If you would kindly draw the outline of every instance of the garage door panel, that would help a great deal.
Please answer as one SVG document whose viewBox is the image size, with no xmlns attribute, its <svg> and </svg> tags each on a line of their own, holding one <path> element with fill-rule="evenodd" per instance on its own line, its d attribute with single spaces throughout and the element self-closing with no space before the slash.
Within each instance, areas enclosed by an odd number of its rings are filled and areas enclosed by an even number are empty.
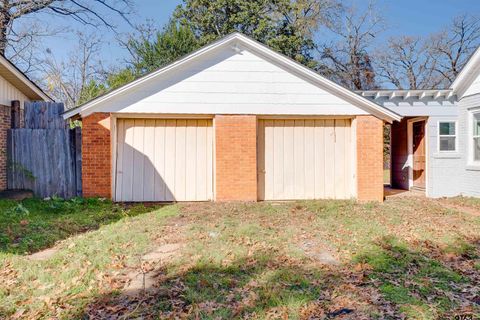
<svg viewBox="0 0 480 320">
<path fill-rule="evenodd" d="M 185 198 L 196 198 L 197 176 L 197 162 L 199 161 L 199 157 L 197 153 L 197 120 L 187 120 L 186 125 L 186 140 L 185 157 L 186 161 L 185 166 Z"/>
<path fill-rule="evenodd" d="M 175 172 L 176 154 L 176 120 L 167 120 L 165 130 L 165 148 L 164 152 L 165 160 L 165 174 L 164 178 L 165 186 L 165 201 L 174 201 L 175 184 L 176 170 Z"/>
<path fill-rule="evenodd" d="M 353 177 L 353 171 L 352 167 L 355 163 L 355 159 L 353 159 L 352 154 L 352 136 L 350 128 L 351 124 L 351 123 L 348 119 L 345 123 L 345 164 L 344 162 L 345 168 L 345 174 L 348 176 Z M 351 179 L 346 179 L 345 182 L 345 194 L 349 195 L 353 194 L 352 193 L 353 178 Z"/>
<path fill-rule="evenodd" d="M 144 201 L 154 201 L 155 183 L 155 178 L 156 172 L 154 163 L 155 149 L 155 120 L 150 119 L 145 121 L 144 138 L 144 180 L 143 195 Z"/>
<path fill-rule="evenodd" d="M 132 201 L 133 179 L 133 171 L 127 169 L 133 166 L 134 162 L 134 148 L 132 147 L 134 143 L 134 120 L 129 120 L 125 122 L 125 131 L 124 129 L 125 142 L 123 148 L 123 164 L 121 172 L 123 179 L 120 189 L 121 198 L 127 201 Z"/>
<path fill-rule="evenodd" d="M 284 121 L 274 122 L 273 144 L 274 150 L 273 149 L 274 157 L 273 155 L 274 160 L 273 177 L 273 193 L 275 198 L 282 197 L 284 193 L 283 187 L 284 183 L 283 167 L 284 159 L 284 137 L 283 133 L 284 129 Z"/>
<path fill-rule="evenodd" d="M 265 154 L 265 168 L 274 168 L 274 124 L 272 120 L 265 120 L 265 144 L 271 147 L 269 149 Z M 265 190 L 266 197 L 270 198 L 274 197 L 274 170 L 269 170 L 265 172 L 265 178 L 267 182 Z"/>
<path fill-rule="evenodd" d="M 265 171 L 265 122 L 260 120 L 257 124 L 257 133 L 258 137 L 257 146 L 257 162 L 258 160 L 257 168 L 258 190 L 258 199 L 266 199 L 265 190 L 265 178 L 266 180 Z"/>
<path fill-rule="evenodd" d="M 212 194 L 213 139 L 211 132 L 211 120 L 178 120 L 170 119 L 166 120 L 144 119 L 127 120 L 119 119 L 117 127 L 118 131 L 116 190 L 116 201 L 202 201 L 211 200 Z"/>
<path fill-rule="evenodd" d="M 207 130 L 207 139 L 205 143 L 206 145 L 206 152 L 207 156 L 206 171 L 207 187 L 205 191 L 204 191 L 206 195 L 206 199 L 212 199 L 213 189 L 213 178 L 214 174 L 213 169 L 213 156 L 214 152 L 213 147 L 213 129 L 211 121 L 206 122 Z"/>
<path fill-rule="evenodd" d="M 325 120 L 325 141 L 324 139 L 325 147 L 325 198 L 335 198 L 335 136 L 335 126 L 334 128 L 335 120 Z"/>
<path fill-rule="evenodd" d="M 305 129 L 303 120 L 295 120 L 294 133 L 294 164 L 295 170 L 294 199 L 303 199 L 305 192 L 305 140 L 304 133 Z"/>
<path fill-rule="evenodd" d="M 335 148 L 335 198 L 342 198 L 345 193 L 346 189 L 344 176 L 345 172 L 345 161 L 346 163 L 345 154 L 345 125 L 345 120 L 335 120 L 335 141 L 336 139 Z"/>
<path fill-rule="evenodd" d="M 121 155 L 125 155 L 124 149 L 125 133 L 125 121 L 120 121 L 117 125 L 118 136 L 118 140 L 123 142 L 122 143 L 118 143 L 117 148 L 117 154 Z M 122 174 L 123 170 L 123 165 L 124 167 L 123 160 L 124 156 L 123 156 L 118 157 L 117 155 L 117 163 L 116 167 L 117 169 L 117 173 L 115 176 L 115 185 L 118 186 L 122 186 L 123 184 L 123 180 L 124 174 Z M 115 199 L 118 199 L 122 197 L 122 188 L 117 187 L 115 191 Z"/>
<path fill-rule="evenodd" d="M 351 164 L 350 153 L 350 120 L 335 120 L 331 119 L 323 120 L 302 119 L 298 120 L 261 120 L 259 124 L 259 167 L 262 171 L 259 175 L 259 200 L 281 200 L 335 198 L 341 199 L 350 197 Z"/>
<path fill-rule="evenodd" d="M 325 139 L 324 137 L 325 133 L 324 124 L 324 120 L 315 120 L 314 134 L 315 152 L 315 192 L 314 196 L 317 199 L 325 198 L 325 149 L 324 147 L 325 143 Z"/>
<path fill-rule="evenodd" d="M 175 181 L 174 194 L 175 198 L 182 199 L 186 199 L 186 153 L 186 120 L 178 120 L 176 130 L 175 160 Z"/>
<path fill-rule="evenodd" d="M 305 138 L 304 143 L 305 153 L 304 151 L 305 157 L 304 161 L 305 165 L 305 199 L 315 199 L 315 171 L 317 168 L 315 162 L 315 157 L 314 124 L 314 120 L 305 120 L 305 127 L 304 134 Z"/>
<path fill-rule="evenodd" d="M 196 161 L 194 170 L 198 173 L 195 178 L 195 183 L 193 190 L 196 194 L 195 197 L 206 197 L 202 194 L 202 189 L 206 189 L 207 185 L 206 184 L 206 172 L 207 174 L 206 165 L 207 160 L 206 155 L 206 148 L 202 146 L 206 141 L 206 128 L 203 122 L 199 121 L 196 135 L 195 144 L 196 155 L 197 159 Z"/>
<path fill-rule="evenodd" d="M 154 132 L 155 130 L 154 142 L 155 146 L 154 151 L 154 165 L 155 169 L 154 182 L 154 199 L 166 199 L 166 194 L 165 173 L 165 156 L 164 152 L 165 148 L 165 120 L 155 120 L 155 125 Z"/>
<path fill-rule="evenodd" d="M 133 133 L 133 146 L 134 160 L 133 158 L 135 169 L 133 172 L 133 186 L 134 184 L 133 193 L 133 199 L 143 199 L 144 175 L 144 164 L 145 160 L 144 147 L 144 125 L 145 121 L 137 118 L 134 122 Z"/>
<path fill-rule="evenodd" d="M 294 138 L 294 134 L 295 120 L 286 120 L 284 123 L 284 160 L 283 165 L 284 179 L 284 184 L 283 188 L 284 192 L 282 196 L 278 199 L 295 199 L 295 155 L 293 151 L 295 144 Z"/>
</svg>

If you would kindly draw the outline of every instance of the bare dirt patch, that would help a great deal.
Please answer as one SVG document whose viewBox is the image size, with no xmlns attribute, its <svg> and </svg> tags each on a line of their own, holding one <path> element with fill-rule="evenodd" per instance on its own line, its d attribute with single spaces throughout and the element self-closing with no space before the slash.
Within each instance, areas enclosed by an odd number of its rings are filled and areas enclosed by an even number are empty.
<svg viewBox="0 0 480 320">
<path fill-rule="evenodd" d="M 305 241 L 301 243 L 300 242 L 299 247 L 304 251 L 305 255 L 309 257 L 316 262 L 326 265 L 330 265 L 334 266 L 336 265 L 340 265 L 340 261 L 333 255 L 331 250 L 326 249 L 319 244 L 311 241 Z"/>
<path fill-rule="evenodd" d="M 59 249 L 54 247 L 48 249 L 37 252 L 28 256 L 28 260 L 29 259 L 33 261 L 44 261 L 49 259 L 55 255 L 58 251 Z"/>
<path fill-rule="evenodd" d="M 127 274 L 128 284 L 123 290 L 123 293 L 128 296 L 133 296 L 154 290 L 154 289 L 160 269 L 166 264 L 171 261 L 174 256 L 180 254 L 180 251 L 183 245 L 178 243 L 172 244 L 165 244 L 146 254 L 142 257 L 142 261 L 139 270 L 133 271 Z"/>
</svg>

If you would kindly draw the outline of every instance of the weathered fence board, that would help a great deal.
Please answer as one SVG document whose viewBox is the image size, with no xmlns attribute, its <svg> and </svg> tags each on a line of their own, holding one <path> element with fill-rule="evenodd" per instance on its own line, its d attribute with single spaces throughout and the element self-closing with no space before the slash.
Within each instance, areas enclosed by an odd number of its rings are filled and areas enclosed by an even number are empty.
<svg viewBox="0 0 480 320">
<path fill-rule="evenodd" d="M 12 129 L 8 131 L 8 137 L 7 150 L 9 167 L 7 179 L 9 189 L 25 189 L 32 190 L 36 196 L 43 197 L 58 196 L 64 198 L 70 198 L 81 195 L 82 191 L 81 182 L 81 128 L 70 129 L 62 117 L 63 104 L 37 102 L 25 104 L 25 128 L 19 129 Z"/>
<path fill-rule="evenodd" d="M 24 113 L 25 123 L 25 128 L 38 129 L 64 129 L 68 128 L 68 124 L 61 115 L 64 111 L 64 105 L 60 103 L 31 102 L 29 103 L 25 103 Z"/>
</svg>

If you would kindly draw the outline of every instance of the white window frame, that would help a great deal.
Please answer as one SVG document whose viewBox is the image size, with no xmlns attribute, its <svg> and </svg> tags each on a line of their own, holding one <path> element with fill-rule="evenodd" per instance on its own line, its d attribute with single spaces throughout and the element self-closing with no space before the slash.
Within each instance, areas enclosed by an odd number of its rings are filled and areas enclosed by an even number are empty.
<svg viewBox="0 0 480 320">
<path fill-rule="evenodd" d="M 476 108 L 472 110 L 469 110 L 469 118 L 468 116 L 469 124 L 468 144 L 469 156 L 469 164 L 473 166 L 477 166 L 480 167 L 480 160 L 475 160 L 474 157 L 474 138 L 476 137 L 480 137 L 480 136 L 474 136 L 473 132 L 474 128 L 474 115 L 479 114 L 480 114 L 480 108 Z"/>
<path fill-rule="evenodd" d="M 437 149 L 439 153 L 454 153 L 458 152 L 458 124 L 456 120 L 441 120 L 437 122 L 437 131 L 438 135 L 437 140 Z M 441 150 L 440 147 L 440 138 L 442 137 L 454 137 L 455 139 L 455 149 L 453 150 Z M 442 123 L 454 123 L 455 127 L 455 134 L 453 135 L 441 135 L 440 132 L 440 124 Z"/>
</svg>

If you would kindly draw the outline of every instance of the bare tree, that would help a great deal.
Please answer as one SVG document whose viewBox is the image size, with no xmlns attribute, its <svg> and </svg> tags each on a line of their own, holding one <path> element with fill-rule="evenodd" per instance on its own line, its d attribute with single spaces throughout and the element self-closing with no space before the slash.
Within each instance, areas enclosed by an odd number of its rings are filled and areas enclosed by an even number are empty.
<svg viewBox="0 0 480 320">
<path fill-rule="evenodd" d="M 418 37 L 401 36 L 399 37 L 390 38 L 387 45 L 376 52 L 375 57 L 375 65 L 377 74 L 387 82 L 399 89 L 424 89 L 437 87 L 442 83 L 443 79 L 436 71 L 437 57 L 433 55 L 429 54 L 429 47 L 422 38 Z"/>
<path fill-rule="evenodd" d="M 102 61 L 98 58 L 102 48 L 102 41 L 95 35 L 78 33 L 78 43 L 65 60 L 58 62 L 49 50 L 43 64 L 43 68 L 42 72 L 45 76 L 45 81 L 44 86 L 48 94 L 54 97 L 59 101 L 63 101 L 67 108 L 75 107 L 82 98 L 82 94 L 87 86 L 93 82 L 103 82 L 107 74 L 106 69 Z"/>
<path fill-rule="evenodd" d="M 355 90 L 363 90 L 370 89 L 375 87 L 375 73 L 373 69 L 370 52 L 372 43 L 377 35 L 385 30 L 385 25 L 384 20 L 379 14 L 376 7 L 372 1 L 364 12 L 360 12 L 354 8 L 347 9 L 345 15 L 340 19 L 340 23 L 329 28 L 337 38 L 337 41 L 319 47 L 320 58 L 323 63 L 319 68 L 319 72 L 349 88 Z"/>
<path fill-rule="evenodd" d="M 437 60 L 435 70 L 449 83 L 453 82 L 470 57 L 480 44 L 480 21 L 478 17 L 467 15 L 463 15 L 454 18 L 450 26 L 440 33 L 433 35 L 430 39 L 430 55 Z"/>
<path fill-rule="evenodd" d="M 59 27 L 53 28 L 42 23 L 35 19 L 25 19 L 16 29 L 11 31 L 11 35 L 9 37 L 9 45 L 4 55 L 26 74 L 35 77 L 35 73 L 41 70 L 41 65 L 43 62 L 43 58 L 41 53 L 45 50 L 43 44 L 44 40 L 49 37 L 59 36 L 68 29 Z"/>
<path fill-rule="evenodd" d="M 72 19 L 85 25 L 96 26 L 103 25 L 113 29 L 116 27 L 107 13 L 113 12 L 128 21 L 127 18 L 131 4 L 130 0 L 20 0 L 0 0 L 0 54 L 4 54 L 11 38 L 15 33 L 13 28 L 14 22 L 21 18 L 43 12 L 72 18 Z"/>
</svg>

